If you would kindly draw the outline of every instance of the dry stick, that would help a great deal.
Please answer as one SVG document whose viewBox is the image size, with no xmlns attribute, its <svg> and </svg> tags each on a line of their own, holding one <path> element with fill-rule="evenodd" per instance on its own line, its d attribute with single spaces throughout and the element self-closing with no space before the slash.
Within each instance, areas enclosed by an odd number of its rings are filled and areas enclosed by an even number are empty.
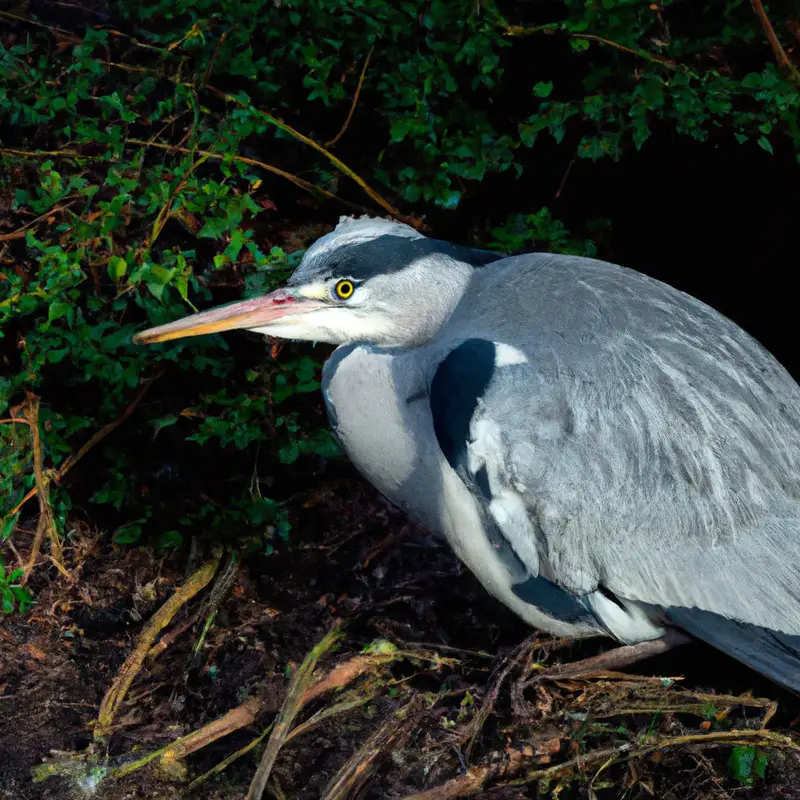
<svg viewBox="0 0 800 800">
<path fill-rule="evenodd" d="M 28 228 L 32 227 L 44 219 L 69 208 L 74 204 L 75 200 L 72 200 L 64 204 L 54 207 L 43 214 L 12 232 L 5 234 L 0 234 L 0 242 L 20 238 L 24 238 L 26 234 L 25 232 Z"/>
<path fill-rule="evenodd" d="M 200 617 L 200 613 L 196 612 L 181 624 L 168 632 L 148 651 L 147 657 L 149 665 L 153 662 L 175 641 L 185 633 L 197 622 Z"/>
<path fill-rule="evenodd" d="M 342 127 L 335 137 L 325 143 L 325 148 L 330 148 L 336 145 L 346 131 L 351 121 L 355 111 L 368 67 L 374 50 L 374 45 L 369 51 L 366 57 L 357 85 L 349 112 Z"/>
<path fill-rule="evenodd" d="M 209 770 L 192 781 L 187 788 L 190 791 L 196 788 L 210 778 L 222 772 L 231 764 L 252 750 L 261 743 L 266 736 L 272 731 L 274 723 L 271 723 L 261 734 L 239 750 L 230 755 Z"/>
<path fill-rule="evenodd" d="M 319 680 L 303 694 L 300 705 L 305 706 L 315 698 L 328 691 L 342 688 L 355 680 L 365 673 L 381 665 L 403 657 L 403 653 L 397 652 L 389 654 L 360 655 L 334 667 L 327 675 Z M 369 695 L 351 700 L 344 700 L 333 706 L 323 709 L 287 734 L 284 745 L 296 737 L 306 732 L 329 717 L 356 707 L 369 701 L 375 695 Z M 259 736 L 205 773 L 192 781 L 189 788 L 194 788 L 209 778 L 220 773 L 236 760 L 256 747 L 273 729 L 273 722 Z"/>
<path fill-rule="evenodd" d="M 258 769 L 248 791 L 247 800 L 260 800 L 266 788 L 269 776 L 278 754 L 287 737 L 293 721 L 303 704 L 303 698 L 313 677 L 313 673 L 318 659 L 328 651 L 340 637 L 338 622 L 309 653 L 294 676 L 281 709 L 275 721 L 272 732 Z"/>
<path fill-rule="evenodd" d="M 110 770 L 110 778 L 121 778 L 145 766 L 159 757 L 166 768 L 167 767 L 215 741 L 252 723 L 260 708 L 260 702 L 255 698 L 250 698 L 244 703 L 198 730 L 178 739 L 166 746 L 148 754 L 139 759 L 127 763 Z"/>
<path fill-rule="evenodd" d="M 76 465 L 90 450 L 122 424 L 136 408 L 152 384 L 166 371 L 161 369 L 153 378 L 146 380 L 137 392 L 133 399 L 118 418 L 105 426 L 99 431 L 92 435 L 88 441 L 74 454 L 68 457 L 59 469 L 51 477 L 45 476 L 46 485 L 52 479 L 58 484 L 70 469 Z M 18 513 L 27 501 L 38 494 L 39 490 L 37 485 L 29 491 L 11 512 L 8 517 Z"/>
<path fill-rule="evenodd" d="M 329 782 L 322 796 L 322 800 L 345 800 L 360 796 L 361 791 L 372 777 L 380 762 L 390 748 L 398 741 L 404 741 L 418 721 L 421 706 L 418 695 L 413 695 L 412 700 L 369 737 L 362 747 L 349 759 Z"/>
<path fill-rule="evenodd" d="M 491 686 L 480 708 L 474 717 L 472 722 L 467 728 L 466 734 L 470 734 L 465 756 L 469 759 L 476 740 L 486 721 L 492 712 L 501 688 L 511 670 L 516 666 L 525 655 L 529 653 L 538 642 L 538 634 L 534 634 L 524 641 L 511 656 Z"/>
<path fill-rule="evenodd" d="M 47 25 L 13 13 L 0 10 L 0 17 L 21 22 L 45 29 L 73 40 L 78 39 L 74 34 L 59 27 Z"/>
<path fill-rule="evenodd" d="M 192 657 L 197 657 L 205 642 L 209 631 L 216 617 L 219 608 L 235 580 L 239 567 L 239 554 L 232 550 L 228 560 L 214 584 L 202 610 L 206 617 L 203 628 L 192 650 Z"/>
<path fill-rule="evenodd" d="M 752 7 L 760 22 L 778 65 L 787 72 L 794 82 L 800 85 L 800 70 L 794 65 L 778 39 L 773 27 L 760 0 L 751 0 Z"/>
<path fill-rule="evenodd" d="M 184 188 L 189 178 L 193 172 L 208 160 L 209 156 L 205 154 L 195 161 L 183 175 L 177 184 L 164 205 L 159 211 L 152 227 L 149 244 L 152 247 L 172 213 L 172 206 L 180 190 Z"/>
<path fill-rule="evenodd" d="M 14 148 L 0 148 L 0 155 L 9 155 L 29 158 L 52 157 L 62 157 L 75 158 L 87 160 L 102 160 L 103 156 L 91 155 L 84 155 L 78 152 L 69 150 L 41 150 L 31 151 Z"/>
<path fill-rule="evenodd" d="M 342 701 L 332 706 L 324 708 L 308 720 L 294 728 L 287 736 L 284 745 L 313 729 L 327 719 L 338 714 L 351 710 L 367 703 L 375 697 L 376 692 L 349 700 Z M 206 781 L 222 772 L 234 762 L 251 751 L 260 744 L 273 729 L 272 722 L 261 734 L 239 750 L 230 755 L 203 774 L 194 779 L 187 788 L 192 790 Z"/>
<path fill-rule="evenodd" d="M 659 639 L 642 642 L 638 644 L 618 647 L 601 654 L 575 662 L 548 668 L 536 673 L 524 682 L 525 686 L 545 680 L 559 680 L 569 678 L 590 676 L 600 671 L 614 670 L 669 651 L 674 648 L 689 643 L 691 638 L 676 630 L 670 629 Z"/>
<path fill-rule="evenodd" d="M 217 59 L 225 40 L 232 31 L 237 27 L 238 23 L 222 33 L 218 41 L 213 54 L 205 71 L 202 83 L 207 84 L 210 78 L 215 62 Z"/>
<path fill-rule="evenodd" d="M 221 557 L 220 549 L 188 579 L 159 609 L 149 621 L 140 635 L 133 652 L 129 655 L 102 701 L 97 722 L 94 729 L 94 737 L 96 741 L 105 738 L 110 730 L 113 720 L 133 681 L 140 670 L 143 663 L 158 634 L 167 626 L 179 609 L 206 586 L 213 578 Z"/>
<path fill-rule="evenodd" d="M 47 533 L 51 543 L 51 552 L 54 563 L 58 566 L 60 571 L 70 577 L 61 564 L 61 547 L 55 527 L 48 495 L 48 485 L 44 474 L 42 445 L 39 427 L 39 413 L 40 401 L 38 397 L 28 393 L 28 400 L 22 415 L 28 420 L 32 437 L 33 457 L 33 468 L 39 500 L 40 515 L 33 543 L 23 575 L 20 580 L 20 585 L 25 585 L 37 560 L 44 537 Z"/>
<path fill-rule="evenodd" d="M 670 59 L 657 55 L 636 47 L 630 47 L 594 34 L 564 31 L 570 38 L 581 39 L 598 43 L 645 59 L 651 62 L 659 64 L 673 70 L 678 68 L 678 64 Z M 541 33 L 551 35 L 562 30 L 551 25 L 537 26 L 533 27 L 515 26 L 509 25 L 504 32 L 506 36 L 515 37 L 527 36 Z"/>
<path fill-rule="evenodd" d="M 349 711 L 366 704 L 376 697 L 377 691 L 363 695 L 357 695 L 351 699 L 347 699 L 328 707 L 323 708 L 307 720 L 296 727 L 289 733 L 284 743 L 287 744 L 297 737 L 303 735 L 331 717 L 344 712 Z"/>
<path fill-rule="evenodd" d="M 800 752 L 800 746 L 789 738 L 763 730 L 737 730 L 671 737 L 666 738 L 644 747 L 636 748 L 630 743 L 618 748 L 603 749 L 583 754 L 560 764 L 528 772 L 523 776 L 498 785 L 492 788 L 523 785 L 542 780 L 551 780 L 576 770 L 581 773 L 586 767 L 600 763 L 604 764 L 621 758 L 628 760 L 683 744 L 693 744 L 703 747 L 714 747 L 722 745 L 753 745 L 789 749 Z M 449 800 L 485 793 L 484 787 L 487 781 L 494 777 L 514 776 L 521 771 L 527 758 L 523 750 L 510 752 L 510 760 L 504 764 L 486 765 L 471 768 L 468 773 L 430 790 L 406 796 L 403 800 Z"/>
<path fill-rule="evenodd" d="M 264 162 L 237 155 L 215 153 L 208 151 L 194 150 L 177 145 L 170 145 L 149 140 L 128 139 L 126 144 L 162 149 L 167 151 L 201 155 L 214 160 L 222 160 L 229 158 L 234 161 L 258 167 L 284 178 L 311 194 L 318 194 L 338 202 L 353 209 L 366 213 L 371 213 L 368 208 L 344 199 L 316 185 L 285 171 Z M 76 151 L 66 150 L 59 150 L 47 151 L 43 150 L 31 151 L 7 148 L 0 148 L 0 155 L 11 155 L 29 158 L 52 157 L 59 157 L 89 160 L 101 160 L 101 156 L 85 155 Z"/>
<path fill-rule="evenodd" d="M 216 153 L 209 151 L 188 148 L 180 146 L 136 139 L 127 139 L 127 144 L 156 148 L 171 152 L 192 153 L 214 160 L 224 160 L 228 158 L 234 161 L 258 167 L 284 178 L 311 194 L 318 193 L 328 198 L 363 211 L 368 212 L 368 209 L 345 200 L 330 192 L 316 185 L 285 171 L 264 162 L 237 155 Z"/>
</svg>

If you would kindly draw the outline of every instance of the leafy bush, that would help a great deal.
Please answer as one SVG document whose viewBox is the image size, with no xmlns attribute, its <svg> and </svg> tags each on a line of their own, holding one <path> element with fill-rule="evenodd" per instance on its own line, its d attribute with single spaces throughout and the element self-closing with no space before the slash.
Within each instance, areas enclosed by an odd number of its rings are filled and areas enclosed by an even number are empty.
<svg viewBox="0 0 800 800">
<path fill-rule="evenodd" d="M 246 537 L 258 548 L 288 531 L 287 505 L 266 495 L 289 496 L 315 472 L 315 458 L 335 453 L 316 396 L 319 362 L 308 349 L 291 347 L 276 361 L 257 342 L 214 336 L 140 350 L 130 344 L 131 333 L 213 303 L 271 289 L 293 268 L 306 241 L 326 229 L 297 223 L 362 208 L 381 214 L 398 209 L 438 219 L 460 207 L 493 175 L 526 177 L 546 147 L 558 146 L 578 159 L 618 158 L 646 145 L 653 129 L 711 144 L 730 138 L 772 153 L 777 147 L 800 151 L 798 74 L 784 51 L 767 46 L 768 16 L 754 14 L 749 0 L 729 0 L 707 9 L 679 0 L 526 3 L 354 0 L 146 0 L 112 4 L 107 12 L 52 9 L 59 17 L 28 20 L 0 11 L 0 160 L 0 414 L 10 417 L 29 391 L 43 399 L 39 418 L 55 525 L 65 536 L 70 514 L 86 514 L 115 530 L 117 542 L 149 541 L 171 547 L 196 534 Z M 517 207 L 510 218 L 485 218 L 475 240 L 510 251 L 539 247 L 594 256 L 593 228 L 574 238 L 548 209 Z M 23 424 L 1 424 L 0 509 L 4 537 L 11 536 L 21 501 L 35 485 L 29 432 Z M 62 482 L 64 465 L 88 441 L 92 446 L 82 466 Z M 96 443 L 91 437 L 123 416 L 139 404 L 117 434 Z M 789 10 L 776 5 L 770 11 L 780 39 Z M 193 461 L 217 470 L 212 482 Z"/>
</svg>

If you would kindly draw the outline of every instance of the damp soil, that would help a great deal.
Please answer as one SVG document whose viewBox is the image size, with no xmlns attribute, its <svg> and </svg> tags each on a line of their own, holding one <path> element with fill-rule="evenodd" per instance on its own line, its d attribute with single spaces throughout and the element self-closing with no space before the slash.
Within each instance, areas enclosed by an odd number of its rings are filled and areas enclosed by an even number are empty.
<svg viewBox="0 0 800 800">
<path fill-rule="evenodd" d="M 293 538 L 270 555 L 244 555 L 199 652 L 193 653 L 205 622 L 186 625 L 201 607 L 200 595 L 182 607 L 162 636 L 182 630 L 154 661 L 147 660 L 133 682 L 97 762 L 110 768 L 141 758 L 257 697 L 260 707 L 252 722 L 184 758 L 179 771 L 166 772 L 156 760 L 121 779 L 91 782 L 62 774 L 34 783 L 31 771 L 92 747 L 92 732 L 101 701 L 150 618 L 199 565 L 187 552 L 158 557 L 151 549 L 109 546 L 108 537 L 87 528 L 75 530 L 65 557 L 73 583 L 43 569 L 37 575 L 38 603 L 29 616 L 8 618 L 0 628 L 0 797 L 27 800 L 50 798 L 243 798 L 263 752 L 263 743 L 190 792 L 187 784 L 257 737 L 277 715 L 298 666 L 336 621 L 343 624 L 341 642 L 317 664 L 320 676 L 355 657 L 374 642 L 385 640 L 410 653 L 436 654 L 434 661 L 408 657 L 359 676 L 360 688 L 371 700 L 322 722 L 280 749 L 269 786 L 273 797 L 310 798 L 329 796 L 331 780 L 349 762 L 367 759 L 362 750 L 383 727 L 404 726 L 403 733 L 369 761 L 368 778 L 340 797 L 403 798 L 490 767 L 485 786 L 472 796 L 588 798 L 800 798 L 800 761 L 795 752 L 770 748 L 765 777 L 746 787 L 730 773 L 731 746 L 688 742 L 627 760 L 630 749 L 650 740 L 759 728 L 765 709 L 722 699 L 685 710 L 688 693 L 765 698 L 779 704 L 769 729 L 790 734 L 800 701 L 699 642 L 631 668 L 623 675 L 544 682 L 519 689 L 536 669 L 592 655 L 610 647 L 599 641 L 569 644 L 543 637 L 531 643 L 532 631 L 485 593 L 442 541 L 413 525 L 353 473 L 325 483 L 293 513 Z M 550 781 L 511 785 L 528 771 L 571 761 L 586 757 Z M 343 690 L 316 698 L 299 712 L 295 725 L 341 699 Z M 475 722 L 492 694 L 496 698 L 481 727 Z M 598 763 L 592 754 L 602 750 L 619 751 Z M 527 658 L 511 664 L 527 643 Z"/>
</svg>

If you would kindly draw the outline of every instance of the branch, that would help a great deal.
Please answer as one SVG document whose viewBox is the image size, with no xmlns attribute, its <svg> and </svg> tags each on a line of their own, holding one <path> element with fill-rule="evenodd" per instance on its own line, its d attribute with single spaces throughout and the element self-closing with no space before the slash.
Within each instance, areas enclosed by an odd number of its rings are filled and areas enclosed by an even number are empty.
<svg viewBox="0 0 800 800">
<path fill-rule="evenodd" d="M 70 469 L 76 465 L 90 450 L 122 424 L 135 409 L 150 387 L 165 371 L 161 370 L 152 378 L 145 381 L 131 402 L 125 409 L 119 417 L 94 434 L 90 438 L 79 450 L 76 454 L 70 455 L 52 477 L 44 475 L 44 482 L 47 486 L 52 479 L 58 484 Z M 37 483 L 23 498 L 11 512 L 8 517 L 18 513 L 27 501 L 39 493 L 39 487 Z"/>
<path fill-rule="evenodd" d="M 303 705 L 303 698 L 313 678 L 313 673 L 319 658 L 327 652 L 340 637 L 339 626 L 337 623 L 308 654 L 295 674 L 280 711 L 273 725 L 272 732 L 259 766 L 248 791 L 247 800 L 261 800 L 278 753 L 285 742 L 295 718 Z"/>
<path fill-rule="evenodd" d="M 374 45 L 368 53 L 365 60 L 357 85 L 349 112 L 342 127 L 335 137 L 329 141 L 325 143 L 325 147 L 330 148 L 334 146 L 341 138 L 346 131 L 351 121 L 355 111 L 368 67 L 374 50 Z"/>
<path fill-rule="evenodd" d="M 779 67 L 787 72 L 792 81 L 800 86 L 800 72 L 790 59 L 777 37 L 772 25 L 763 6 L 762 0 L 751 0 L 751 5 L 761 24 Z"/>
<path fill-rule="evenodd" d="M 346 205 L 368 213 L 368 209 L 345 200 L 317 185 L 311 183 L 292 174 L 264 162 L 233 154 L 222 154 L 204 150 L 192 149 L 176 145 L 171 145 L 162 143 L 131 138 L 127 140 L 127 144 L 135 145 L 188 154 L 195 154 L 210 159 L 220 161 L 230 158 L 231 160 L 262 168 L 266 171 L 284 178 L 288 180 L 300 188 L 312 194 L 317 193 Z"/>
<path fill-rule="evenodd" d="M 320 153 L 326 158 L 340 171 L 357 183 L 368 196 L 392 216 L 416 227 L 420 227 L 420 222 L 411 218 L 406 218 L 350 168 L 323 146 L 296 130 L 288 124 L 269 113 L 258 108 L 212 86 L 207 84 L 204 88 L 226 100 L 255 111 L 277 127 Z"/>
<path fill-rule="evenodd" d="M 166 627 L 181 607 L 205 587 L 212 579 L 217 569 L 221 555 L 221 550 L 196 571 L 185 583 L 174 592 L 150 619 L 139 637 L 136 645 L 119 671 L 112 685 L 105 694 L 101 704 L 97 722 L 94 729 L 94 740 L 98 741 L 106 737 L 110 730 L 112 722 L 132 683 L 139 671 L 158 634 Z"/>
<path fill-rule="evenodd" d="M 558 32 L 564 33 L 570 38 L 592 41 L 642 58 L 653 63 L 657 63 L 670 69 L 674 70 L 678 68 L 678 64 L 670 59 L 654 54 L 640 48 L 630 47 L 594 34 L 565 31 L 560 25 L 548 24 L 528 28 L 521 26 L 507 26 L 505 32 L 506 36 L 514 37 L 527 36 L 541 33 L 549 35 Z"/>
<path fill-rule="evenodd" d="M 20 585 L 24 586 L 27 581 L 36 562 L 45 534 L 49 537 L 51 544 L 51 554 L 54 562 L 62 573 L 67 573 L 60 564 L 61 556 L 61 549 L 53 518 L 48 495 L 48 482 L 45 476 L 43 465 L 43 457 L 41 437 L 39 426 L 39 415 L 40 399 L 30 393 L 22 415 L 28 422 L 32 437 L 33 459 L 33 465 L 36 487 L 38 493 L 40 514 L 34 539 L 23 574 L 20 580 Z"/>
<path fill-rule="evenodd" d="M 531 770 L 519 777 L 514 777 L 522 772 L 531 747 L 510 751 L 508 761 L 500 764 L 482 765 L 470 768 L 466 775 L 460 776 L 432 789 L 406 796 L 403 800 L 450 800 L 484 793 L 485 782 L 495 777 L 512 777 L 510 781 L 492 787 L 509 786 L 520 786 L 543 780 L 547 781 L 574 772 L 583 773 L 586 767 L 598 764 L 605 765 L 619 759 L 629 760 L 683 744 L 714 747 L 722 745 L 751 745 L 800 751 L 800 746 L 789 737 L 762 730 L 720 731 L 663 738 L 648 745 L 637 747 L 630 743 L 617 748 L 602 749 L 582 754 L 561 764 Z"/>
</svg>

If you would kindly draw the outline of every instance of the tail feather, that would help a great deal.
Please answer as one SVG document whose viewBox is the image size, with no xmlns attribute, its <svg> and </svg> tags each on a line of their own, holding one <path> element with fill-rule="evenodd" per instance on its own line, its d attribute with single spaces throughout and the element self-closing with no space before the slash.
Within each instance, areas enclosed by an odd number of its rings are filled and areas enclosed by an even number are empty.
<svg viewBox="0 0 800 800">
<path fill-rule="evenodd" d="M 754 669 L 777 683 L 800 695 L 800 636 L 787 634 L 750 624 L 739 622 L 704 610 L 672 607 L 665 610 L 666 619 L 699 639 L 703 640 Z"/>
</svg>

